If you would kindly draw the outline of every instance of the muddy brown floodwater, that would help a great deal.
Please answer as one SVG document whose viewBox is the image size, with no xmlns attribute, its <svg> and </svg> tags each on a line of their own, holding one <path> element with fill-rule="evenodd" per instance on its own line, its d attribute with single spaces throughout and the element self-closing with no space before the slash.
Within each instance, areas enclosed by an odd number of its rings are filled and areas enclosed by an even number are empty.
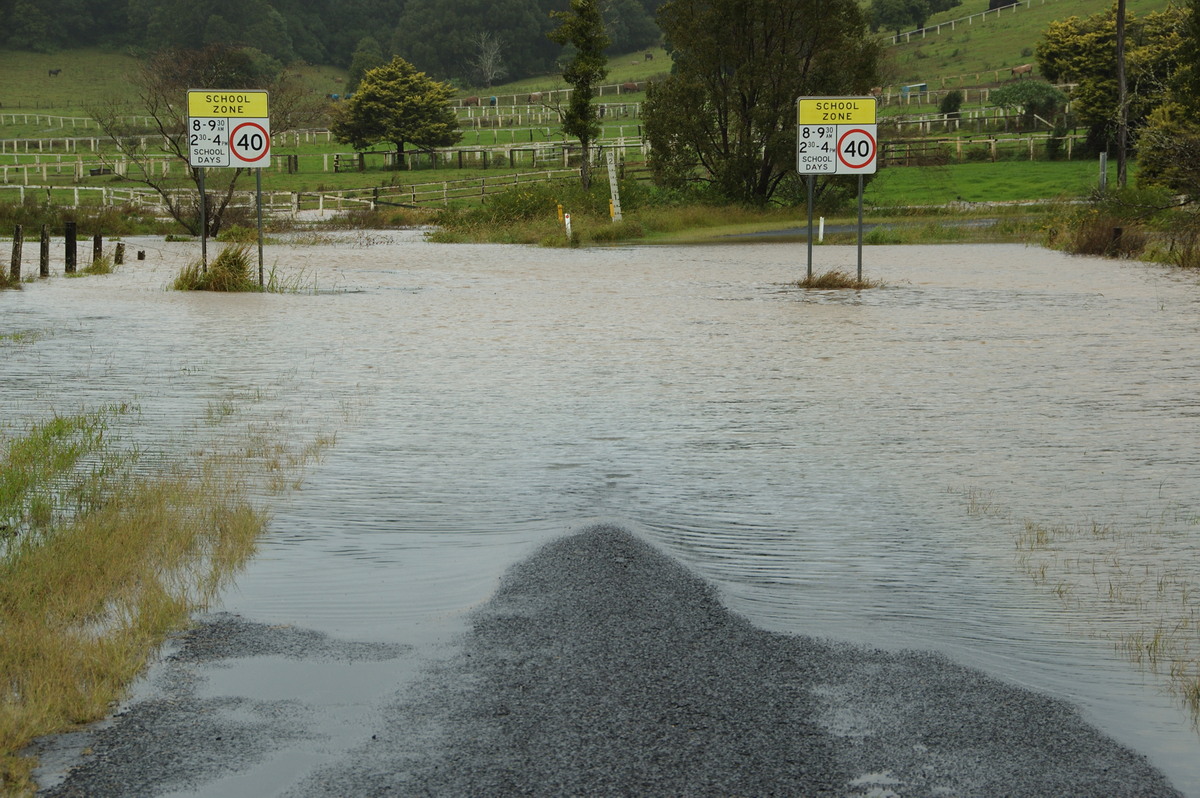
<svg viewBox="0 0 1200 798">
<path fill-rule="evenodd" d="M 380 701 L 397 690 L 397 670 L 415 677 L 495 589 L 504 570 L 553 538 L 601 522 L 631 530 L 718 587 L 725 604 L 762 628 L 884 648 L 933 650 L 1010 683 L 1066 700 L 1106 734 L 1145 755 L 1186 793 L 1200 796 L 1200 743 L 1188 713 L 1159 677 L 1139 670 L 1115 649 L 1114 636 L 1143 621 L 1075 584 L 1031 579 L 1014 544 L 1024 522 L 1109 525 L 1170 543 L 1156 550 L 1164 570 L 1197 553 L 1200 509 L 1200 290 L 1194 277 L 1152 266 L 1082 258 L 1016 245 L 870 247 L 864 270 L 888 287 L 864 292 L 803 292 L 787 286 L 804 271 L 803 244 L 640 247 L 561 251 L 520 247 L 426 244 L 418 232 L 351 234 L 333 245 L 266 247 L 267 263 L 319 290 L 314 294 L 217 296 L 164 290 L 199 245 L 131 238 L 126 249 L 149 253 L 111 276 L 42 282 L 0 296 L 0 332 L 39 331 L 33 343 L 0 342 L 0 381 L 10 422 L 133 400 L 141 413 L 123 434 L 149 452 L 182 453 L 243 428 L 295 440 L 334 431 L 338 441 L 295 491 L 270 499 L 275 515 L 260 555 L 224 595 L 220 609 L 268 627 L 292 627 L 390 650 L 391 654 L 301 662 L 272 654 L 235 659 L 206 675 L 206 692 L 268 700 L 300 696 L 320 709 L 291 746 L 186 792 L 207 795 L 259 794 L 297 781 L 370 737 Z M 854 248 L 819 247 L 817 268 L 854 268 Z"/>
</svg>

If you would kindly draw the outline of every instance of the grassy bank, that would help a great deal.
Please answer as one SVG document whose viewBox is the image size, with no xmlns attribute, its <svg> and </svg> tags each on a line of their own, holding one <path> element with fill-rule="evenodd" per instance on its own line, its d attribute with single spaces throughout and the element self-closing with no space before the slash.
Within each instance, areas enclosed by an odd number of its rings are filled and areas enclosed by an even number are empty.
<svg viewBox="0 0 1200 798">
<path fill-rule="evenodd" d="M 30 774 L 36 761 L 20 752 L 35 738 L 103 718 L 170 632 L 187 624 L 190 613 L 206 604 L 250 556 L 267 522 L 267 513 L 248 497 L 247 464 L 279 477 L 279 489 L 294 484 L 285 476 L 318 451 L 291 452 L 269 440 L 252 440 L 242 452 L 159 465 L 147 474 L 138 451 L 120 441 L 119 426 L 136 420 L 137 408 L 123 405 L 71 416 L 57 416 L 0 439 L 0 672 L 6 676 L 0 699 L 0 794 L 12 796 L 32 793 Z"/>
</svg>

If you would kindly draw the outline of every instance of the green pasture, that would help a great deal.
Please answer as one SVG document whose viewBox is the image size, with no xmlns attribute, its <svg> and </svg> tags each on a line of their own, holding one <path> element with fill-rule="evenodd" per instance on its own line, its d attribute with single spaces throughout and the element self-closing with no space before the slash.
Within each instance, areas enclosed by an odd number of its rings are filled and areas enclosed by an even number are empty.
<svg viewBox="0 0 1200 798">
<path fill-rule="evenodd" d="M 1043 32 L 1051 22 L 1074 16 L 1084 17 L 1105 11 L 1113 5 L 1109 0 L 1033 0 L 1031 5 L 987 15 L 984 19 L 976 18 L 972 24 L 958 23 L 953 30 L 943 27 L 938 35 L 930 30 L 939 24 L 982 12 L 987 6 L 981 2 L 965 4 L 934 16 L 926 24 L 927 35 L 923 38 L 914 35 L 909 43 L 885 47 L 885 84 L 902 85 L 924 82 L 932 89 L 945 87 L 953 88 L 965 85 L 985 85 L 997 82 L 993 70 L 1001 70 L 1000 83 L 1011 78 L 1011 74 L 1003 74 L 1014 66 L 1034 62 L 1033 51 Z M 1166 9 L 1171 0 L 1127 0 L 1127 13 L 1137 16 Z M 890 37 L 894 31 L 880 31 Z"/>
<path fill-rule="evenodd" d="M 111 99 L 123 100 L 131 104 L 131 113 L 136 113 L 134 89 L 130 81 L 138 67 L 138 60 L 129 54 L 92 48 L 62 51 L 52 54 L 0 49 L 0 113 L 29 111 L 62 116 L 86 116 L 85 109 L 99 102 Z M 291 68 L 311 90 L 323 95 L 344 92 L 345 71 L 337 67 L 304 65 Z M 0 138 L 16 137 L 6 128 L 0 130 Z M 49 71 L 56 69 L 62 70 L 57 76 L 50 76 Z"/>
<path fill-rule="evenodd" d="M 879 208 L 894 208 L 967 202 L 974 203 L 998 202 L 1051 201 L 1085 197 L 1098 185 L 1100 176 L 1098 161 L 1014 161 L 967 163 L 937 166 L 892 167 L 880 170 L 864 191 L 866 203 Z M 1116 162 L 1109 162 L 1108 185 L 1116 185 Z M 1136 177 L 1136 164 L 1130 164 L 1130 177 Z"/>
</svg>

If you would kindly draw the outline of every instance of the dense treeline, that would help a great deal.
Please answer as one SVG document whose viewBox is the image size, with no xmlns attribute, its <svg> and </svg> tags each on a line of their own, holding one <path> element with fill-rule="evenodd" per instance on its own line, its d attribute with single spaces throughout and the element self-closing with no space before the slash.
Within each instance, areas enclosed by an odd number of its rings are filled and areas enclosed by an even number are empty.
<svg viewBox="0 0 1200 798">
<path fill-rule="evenodd" d="M 388 55 L 397 54 L 438 78 L 479 84 L 481 63 L 490 63 L 492 78 L 497 67 L 509 79 L 552 71 L 561 49 L 545 36 L 552 28 L 549 12 L 565 9 L 569 0 L 116 0 L 0 0 L 0 47 L 44 51 L 91 46 L 123 47 L 146 53 L 166 48 L 199 48 L 212 43 L 254 47 L 282 63 L 303 62 L 349 66 L 356 48 L 365 39 L 373 39 Z M 612 0 L 607 4 L 606 22 L 614 51 L 627 51 L 655 44 L 659 36 L 653 17 L 659 0 Z"/>
</svg>

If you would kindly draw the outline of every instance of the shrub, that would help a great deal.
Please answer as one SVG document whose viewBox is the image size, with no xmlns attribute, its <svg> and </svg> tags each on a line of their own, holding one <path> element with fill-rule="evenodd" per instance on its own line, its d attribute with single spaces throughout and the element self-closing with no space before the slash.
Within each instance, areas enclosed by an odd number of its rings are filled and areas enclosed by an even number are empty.
<svg viewBox="0 0 1200 798">
<path fill-rule="evenodd" d="M 939 112 L 953 118 L 957 118 L 963 102 L 963 95 L 961 91 L 957 90 L 952 90 L 943 97 L 939 104 Z"/>
<path fill-rule="evenodd" d="M 253 273 L 250 255 L 250 247 L 245 244 L 237 244 L 225 247 L 205 270 L 200 261 L 194 261 L 186 266 L 173 283 L 174 290 L 199 290 L 237 292 L 261 290 Z"/>
</svg>

